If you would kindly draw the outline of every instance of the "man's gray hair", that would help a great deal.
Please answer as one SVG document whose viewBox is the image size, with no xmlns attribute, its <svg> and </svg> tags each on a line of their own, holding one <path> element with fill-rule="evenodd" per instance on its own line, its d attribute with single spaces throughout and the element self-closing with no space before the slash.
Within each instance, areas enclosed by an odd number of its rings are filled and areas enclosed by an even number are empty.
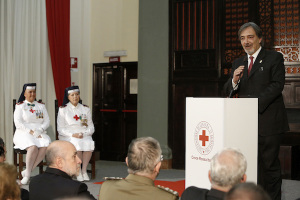
<svg viewBox="0 0 300 200">
<path fill-rule="evenodd" d="M 138 172 L 144 172 L 142 173 L 152 174 L 156 165 L 160 162 L 161 155 L 162 153 L 161 148 L 159 142 L 155 139 L 151 137 L 142 137 L 134 140 L 130 143 L 127 156 L 128 158 L 128 173 L 133 174 L 137 173 Z"/>
<path fill-rule="evenodd" d="M 240 41 L 240 38 L 242 31 L 249 27 L 252 27 L 254 30 L 257 36 L 262 39 L 260 44 L 262 45 L 260 46 L 264 46 L 264 41 L 261 28 L 258 25 L 253 22 L 246 22 L 248 23 L 243 24 L 240 28 L 238 32 L 238 38 Z"/>
<path fill-rule="evenodd" d="M 231 148 L 224 148 L 221 152 L 217 153 L 212 159 L 211 162 L 210 169 L 212 184 L 224 187 L 230 186 L 231 187 L 236 184 L 241 182 L 241 180 L 246 171 L 247 167 L 247 163 L 246 159 L 242 153 L 237 149 Z"/>
<path fill-rule="evenodd" d="M 249 27 L 252 27 L 253 28 L 255 32 L 258 37 L 258 38 L 262 38 L 263 37 L 261 28 L 256 24 L 253 22 L 248 22 L 244 24 L 240 27 L 240 28 L 238 32 L 238 37 L 240 40 L 241 33 L 242 31 Z"/>
</svg>

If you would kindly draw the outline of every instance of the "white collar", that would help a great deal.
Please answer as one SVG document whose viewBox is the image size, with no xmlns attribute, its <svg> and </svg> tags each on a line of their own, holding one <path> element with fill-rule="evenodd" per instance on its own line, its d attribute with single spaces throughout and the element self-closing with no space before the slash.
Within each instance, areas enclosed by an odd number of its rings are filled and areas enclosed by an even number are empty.
<svg viewBox="0 0 300 200">
<path fill-rule="evenodd" d="M 34 104 L 35 102 L 36 101 L 30 102 L 25 99 L 24 101 L 25 103 Z"/>
<path fill-rule="evenodd" d="M 77 104 L 77 106 L 75 106 L 70 102 L 66 103 L 69 104 L 71 108 L 75 109 L 76 107 L 77 109 L 80 103 Z"/>
</svg>

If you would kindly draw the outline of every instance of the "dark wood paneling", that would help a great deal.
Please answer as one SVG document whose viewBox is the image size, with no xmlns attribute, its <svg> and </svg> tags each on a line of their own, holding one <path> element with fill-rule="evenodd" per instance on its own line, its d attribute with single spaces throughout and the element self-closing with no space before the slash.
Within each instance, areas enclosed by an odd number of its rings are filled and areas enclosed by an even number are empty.
<svg viewBox="0 0 300 200">
<path fill-rule="evenodd" d="M 281 162 L 281 166 L 282 178 L 285 179 L 300 180 L 300 170 L 299 172 L 300 166 L 300 146 L 298 145 L 294 146 L 288 145 L 281 145 L 280 149 L 279 158 Z M 299 134 L 295 135 L 299 140 Z"/>
<path fill-rule="evenodd" d="M 300 109 L 300 76 L 298 77 L 291 78 L 287 77 L 286 80 L 285 87 L 283 93 L 283 95 L 286 107 L 289 108 L 296 108 Z"/>
<path fill-rule="evenodd" d="M 212 49 L 208 50 L 204 50 L 184 51 L 175 51 L 175 67 L 174 71 L 181 70 L 193 70 L 212 69 L 216 70 L 217 69 L 216 64 L 216 54 L 215 49 Z"/>
<path fill-rule="evenodd" d="M 201 0 L 179 1 L 176 0 L 172 1 L 171 0 L 173 17 L 175 23 L 173 27 L 174 41 L 174 48 L 177 50 L 191 50 L 204 49 L 215 48 L 216 44 L 215 36 L 216 30 L 215 26 L 216 22 L 216 13 L 215 15 L 216 7 L 216 3 L 220 1 L 216 0 Z"/>
</svg>

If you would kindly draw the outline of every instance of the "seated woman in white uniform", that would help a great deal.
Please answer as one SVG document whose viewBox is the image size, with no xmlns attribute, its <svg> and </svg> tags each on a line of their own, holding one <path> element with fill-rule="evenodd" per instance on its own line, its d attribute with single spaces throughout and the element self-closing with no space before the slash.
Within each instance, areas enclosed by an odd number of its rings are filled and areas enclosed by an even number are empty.
<svg viewBox="0 0 300 200">
<path fill-rule="evenodd" d="M 21 181 L 22 184 L 27 184 L 29 180 L 32 170 L 44 159 L 47 146 L 50 144 L 51 140 L 47 134 L 46 130 L 49 126 L 50 122 L 48 114 L 45 105 L 36 101 L 36 83 L 27 83 L 29 84 L 24 84 L 23 89 L 17 104 L 16 105 L 14 113 L 14 121 L 16 128 L 13 140 L 16 149 L 27 150 L 26 159 L 26 169 L 22 173 L 23 178 Z"/>
<path fill-rule="evenodd" d="M 87 173 L 87 166 L 91 158 L 94 147 L 94 142 L 92 138 L 94 131 L 94 123 L 93 125 L 90 109 L 88 106 L 79 103 L 80 97 L 80 92 L 78 86 L 73 86 L 65 89 L 65 94 L 63 104 L 59 109 L 57 120 L 57 127 L 59 135 L 59 139 L 71 142 L 76 148 L 78 157 L 82 160 L 82 169 L 77 177 L 77 181 L 90 181 L 89 177 Z"/>
</svg>

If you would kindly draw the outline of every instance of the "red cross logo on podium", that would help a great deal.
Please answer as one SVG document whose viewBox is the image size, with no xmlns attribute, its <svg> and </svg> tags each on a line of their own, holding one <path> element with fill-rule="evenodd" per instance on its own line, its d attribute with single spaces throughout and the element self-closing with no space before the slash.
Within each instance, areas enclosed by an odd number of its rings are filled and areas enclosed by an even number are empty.
<svg viewBox="0 0 300 200">
<path fill-rule="evenodd" d="M 73 118 L 77 121 L 79 118 L 76 114 Z"/>
<path fill-rule="evenodd" d="M 36 111 L 31 108 L 31 110 L 28 110 L 33 113 Z"/>
<path fill-rule="evenodd" d="M 209 141 L 209 136 L 206 136 L 206 131 L 204 130 L 202 130 L 202 135 L 199 135 L 199 140 L 202 141 L 202 146 L 205 146 L 205 142 L 208 141 Z"/>
</svg>

